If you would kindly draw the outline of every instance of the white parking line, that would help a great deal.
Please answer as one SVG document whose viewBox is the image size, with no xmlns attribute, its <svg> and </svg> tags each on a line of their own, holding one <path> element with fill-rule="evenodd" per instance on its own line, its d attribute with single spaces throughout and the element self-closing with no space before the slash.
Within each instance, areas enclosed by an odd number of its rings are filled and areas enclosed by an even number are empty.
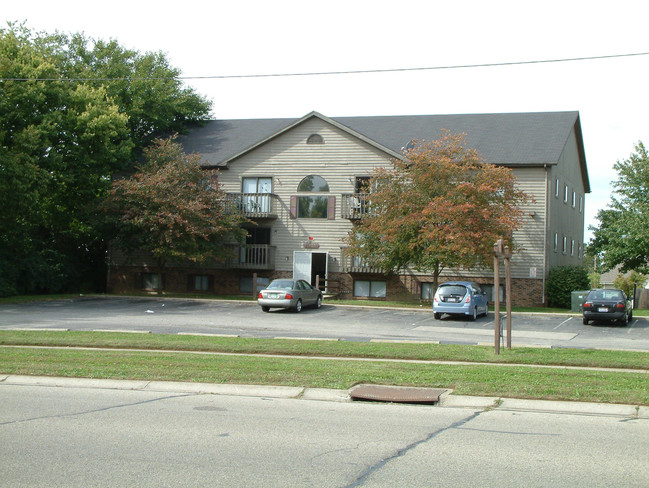
<svg viewBox="0 0 649 488">
<path fill-rule="evenodd" d="M 554 328 L 553 330 L 555 330 L 562 326 L 566 323 L 570 321 L 571 319 L 572 321 L 572 317 L 571 317 L 567 319 Z"/>
<path fill-rule="evenodd" d="M 633 326 L 637 323 L 637 319 L 633 319 L 632 322 L 630 322 L 628 326 L 628 330 L 625 332 L 628 334 L 630 333 Z"/>
</svg>

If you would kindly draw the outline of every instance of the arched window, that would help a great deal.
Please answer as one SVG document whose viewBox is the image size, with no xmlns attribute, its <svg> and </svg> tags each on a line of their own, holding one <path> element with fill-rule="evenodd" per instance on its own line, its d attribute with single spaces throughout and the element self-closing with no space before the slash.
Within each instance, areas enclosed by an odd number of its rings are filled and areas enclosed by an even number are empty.
<svg viewBox="0 0 649 488">
<path fill-rule="evenodd" d="M 298 186 L 298 192 L 329 192 L 329 188 L 327 182 L 322 177 L 315 175 L 309 175 L 303 179 Z"/>
<path fill-rule="evenodd" d="M 298 218 L 306 218 L 333 219 L 335 212 L 335 197 L 328 195 L 304 195 L 303 194 L 292 197 L 291 214 Z M 309 175 L 301 180 L 297 189 L 299 193 L 327 193 L 330 191 L 327 181 L 322 177 L 315 175 Z"/>
<path fill-rule="evenodd" d="M 307 139 L 307 144 L 324 144 L 324 140 L 322 136 L 314 133 L 310 135 Z"/>
</svg>

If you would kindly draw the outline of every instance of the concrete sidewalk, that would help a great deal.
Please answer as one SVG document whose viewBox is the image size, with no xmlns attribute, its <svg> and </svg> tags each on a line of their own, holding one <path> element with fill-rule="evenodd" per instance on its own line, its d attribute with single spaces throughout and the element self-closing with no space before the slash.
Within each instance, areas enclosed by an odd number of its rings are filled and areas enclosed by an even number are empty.
<svg viewBox="0 0 649 488">
<path fill-rule="evenodd" d="M 77 378 L 10 375 L 0 375 L 0 385 L 15 385 L 72 388 L 85 388 L 131 390 L 157 392 L 169 392 L 293 399 L 341 402 L 352 402 L 351 398 L 348 390 L 276 386 L 241 385 L 161 381 L 149 381 Z M 645 406 L 558 401 L 530 400 L 490 397 L 464 396 L 453 395 L 451 390 L 442 395 L 437 406 L 421 408 L 461 408 L 515 411 L 531 411 L 552 413 L 619 417 L 633 419 L 649 419 L 649 407 Z"/>
</svg>

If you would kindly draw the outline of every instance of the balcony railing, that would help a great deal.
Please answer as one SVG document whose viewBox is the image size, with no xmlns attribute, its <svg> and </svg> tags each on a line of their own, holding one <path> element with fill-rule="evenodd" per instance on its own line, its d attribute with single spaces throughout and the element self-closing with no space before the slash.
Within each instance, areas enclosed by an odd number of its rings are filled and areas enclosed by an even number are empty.
<svg viewBox="0 0 649 488">
<path fill-rule="evenodd" d="M 366 193 L 356 193 L 354 194 L 342 194 L 341 211 L 341 217 L 343 218 L 352 220 L 359 219 L 369 214 L 369 199 L 370 195 Z"/>
<path fill-rule="evenodd" d="M 348 273 L 366 273 L 370 274 L 375 273 L 384 273 L 384 270 L 382 268 L 374 266 L 370 263 L 362 259 L 357 256 L 352 256 L 343 250 L 341 258 L 342 262 L 342 271 Z"/>
<path fill-rule="evenodd" d="M 271 270 L 275 268 L 275 246 L 265 245 L 245 245 L 241 246 L 237 246 L 235 250 L 235 256 L 229 260 L 228 267 L 235 269 L 248 269 Z"/>
<path fill-rule="evenodd" d="M 276 195 L 271 193 L 228 193 L 227 196 L 228 207 L 234 211 L 242 213 L 245 216 L 251 218 L 277 218 L 277 210 L 278 204 Z"/>
</svg>

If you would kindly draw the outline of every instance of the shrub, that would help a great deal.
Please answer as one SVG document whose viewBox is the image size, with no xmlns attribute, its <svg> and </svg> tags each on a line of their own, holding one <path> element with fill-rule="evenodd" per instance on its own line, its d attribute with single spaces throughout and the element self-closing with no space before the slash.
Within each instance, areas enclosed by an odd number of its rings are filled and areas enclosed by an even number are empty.
<svg viewBox="0 0 649 488">
<path fill-rule="evenodd" d="M 551 269 L 546 284 L 546 292 L 548 299 L 548 304 L 551 307 L 566 308 L 571 308 L 571 291 L 586 290 L 590 289 L 590 282 L 587 270 L 584 266 L 559 266 Z"/>
</svg>

